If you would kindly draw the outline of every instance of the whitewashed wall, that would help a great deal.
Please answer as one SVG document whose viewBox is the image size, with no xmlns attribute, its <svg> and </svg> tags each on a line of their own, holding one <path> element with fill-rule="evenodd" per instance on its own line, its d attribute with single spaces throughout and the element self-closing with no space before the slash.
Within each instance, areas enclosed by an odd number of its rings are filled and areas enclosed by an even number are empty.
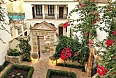
<svg viewBox="0 0 116 78">
<path fill-rule="evenodd" d="M 0 43 L 0 65 L 2 65 L 4 63 L 6 54 L 7 52 L 8 47 L 9 49 L 9 44 L 8 43 L 11 39 L 11 34 L 10 34 L 7 32 L 3 30 L 0 30 L 0 39 L 1 37 L 4 41 L 5 42 L 7 43 L 5 45 L 1 40 Z M 10 31 L 10 27 L 7 25 L 9 24 L 5 25 L 4 25 L 8 31 Z M 8 23 L 8 18 L 6 14 L 5 19 L 6 21 L 4 22 Z M 0 5 L 4 8 L 5 8 L 6 11 L 6 5 L 4 4 Z"/>
</svg>

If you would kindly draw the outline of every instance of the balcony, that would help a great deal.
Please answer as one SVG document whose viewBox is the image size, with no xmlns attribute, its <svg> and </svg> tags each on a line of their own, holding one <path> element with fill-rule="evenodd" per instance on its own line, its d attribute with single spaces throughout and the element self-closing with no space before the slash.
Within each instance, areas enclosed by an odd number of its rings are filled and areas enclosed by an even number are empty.
<svg viewBox="0 0 116 78">
<path fill-rule="evenodd" d="M 33 6 L 32 9 L 32 15 L 34 19 L 67 19 L 68 9 L 67 5 L 66 4 L 62 5 L 43 5 L 39 4 L 41 5 L 31 5 Z"/>
<path fill-rule="evenodd" d="M 47 14 L 45 14 L 45 19 L 55 19 L 55 14 L 51 15 Z"/>
<path fill-rule="evenodd" d="M 57 19 L 67 19 L 67 14 L 57 14 Z"/>
<path fill-rule="evenodd" d="M 41 15 L 36 15 L 35 19 L 43 19 L 43 14 Z"/>
</svg>

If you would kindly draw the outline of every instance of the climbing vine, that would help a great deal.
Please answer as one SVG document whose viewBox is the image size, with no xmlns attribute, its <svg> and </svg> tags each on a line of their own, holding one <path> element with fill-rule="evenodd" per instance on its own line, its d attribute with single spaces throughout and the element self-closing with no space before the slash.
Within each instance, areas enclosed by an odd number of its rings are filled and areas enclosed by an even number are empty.
<svg viewBox="0 0 116 78">
<path fill-rule="evenodd" d="M 5 13 L 7 16 L 7 11 L 5 10 L 6 9 L 2 7 L 2 4 L 4 4 L 4 1 L 2 0 L 0 0 L 0 29 L 1 31 L 5 31 L 9 33 L 11 33 L 6 29 L 5 25 L 9 25 L 6 23 L 5 17 Z M 1 37 L 0 40 L 1 41 L 4 43 L 5 43 L 3 39 Z"/>
</svg>

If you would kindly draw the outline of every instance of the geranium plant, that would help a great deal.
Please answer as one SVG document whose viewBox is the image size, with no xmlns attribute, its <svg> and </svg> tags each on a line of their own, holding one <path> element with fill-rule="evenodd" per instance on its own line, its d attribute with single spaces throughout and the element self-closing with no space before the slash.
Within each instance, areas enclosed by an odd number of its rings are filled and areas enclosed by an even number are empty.
<svg viewBox="0 0 116 78">
<path fill-rule="evenodd" d="M 71 55 L 71 51 L 72 51 L 70 47 L 67 47 L 63 49 L 61 53 L 60 57 L 62 60 L 66 60 L 67 58 L 71 57 L 72 53 Z"/>
</svg>

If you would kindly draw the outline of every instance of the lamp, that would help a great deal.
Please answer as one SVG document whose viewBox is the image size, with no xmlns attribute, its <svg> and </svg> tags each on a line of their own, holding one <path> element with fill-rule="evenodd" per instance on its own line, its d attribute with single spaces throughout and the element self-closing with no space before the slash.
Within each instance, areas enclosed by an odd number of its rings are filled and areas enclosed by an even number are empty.
<svg viewBox="0 0 116 78">
<path fill-rule="evenodd" d="M 52 63 L 53 66 L 54 64 L 54 60 L 55 62 L 56 58 L 52 56 L 49 57 L 49 58 Z"/>
<path fill-rule="evenodd" d="M 32 61 L 35 62 L 37 61 L 38 57 L 37 53 L 32 53 L 31 57 L 32 55 Z"/>
</svg>

